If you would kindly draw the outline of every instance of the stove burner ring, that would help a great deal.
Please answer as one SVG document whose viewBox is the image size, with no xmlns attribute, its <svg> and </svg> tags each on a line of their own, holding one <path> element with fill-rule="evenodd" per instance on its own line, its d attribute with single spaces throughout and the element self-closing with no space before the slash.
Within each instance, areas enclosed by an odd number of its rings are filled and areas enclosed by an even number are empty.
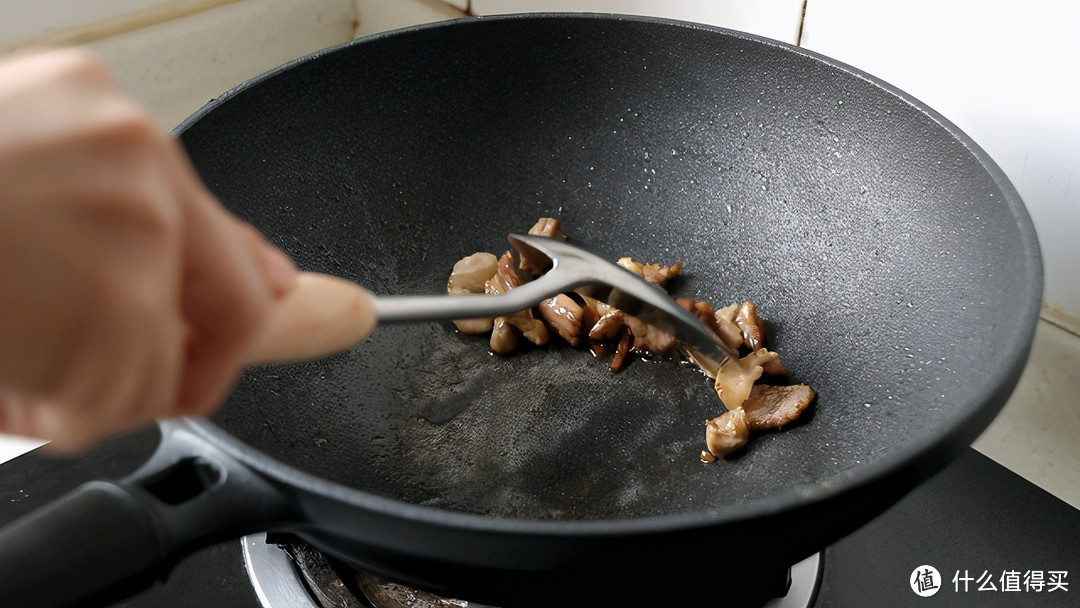
<svg viewBox="0 0 1080 608">
<path fill-rule="evenodd" d="M 351 596 L 345 584 L 334 576 L 310 572 L 308 564 L 301 568 L 297 561 L 307 561 L 302 554 L 298 557 L 276 544 L 268 542 L 264 533 L 244 537 L 241 541 L 246 569 L 262 608 L 397 608 L 407 606 L 417 608 L 491 608 L 476 603 L 443 598 L 393 583 L 387 583 L 369 575 L 358 573 L 357 581 L 366 598 L 362 599 Z M 793 566 L 790 571 L 791 583 L 786 596 L 769 601 L 761 608 L 811 608 L 815 600 L 822 573 L 822 553 L 817 553 Z M 310 549 L 311 553 L 317 555 L 317 551 Z"/>
<path fill-rule="evenodd" d="M 247 535 L 241 539 L 245 567 L 259 602 L 262 608 L 322 608 L 302 580 L 295 562 L 283 549 L 266 541 L 266 534 Z"/>
</svg>

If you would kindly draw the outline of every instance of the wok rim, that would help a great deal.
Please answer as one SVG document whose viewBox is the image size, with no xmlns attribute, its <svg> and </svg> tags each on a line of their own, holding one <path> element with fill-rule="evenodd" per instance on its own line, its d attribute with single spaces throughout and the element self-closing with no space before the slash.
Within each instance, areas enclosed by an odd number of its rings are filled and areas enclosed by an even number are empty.
<svg viewBox="0 0 1080 608">
<path fill-rule="evenodd" d="M 446 510 L 390 498 L 319 477 L 274 458 L 240 439 L 206 418 L 184 418 L 178 422 L 258 472 L 295 488 L 382 516 L 451 529 L 522 535 L 598 536 L 657 533 L 736 524 L 795 510 L 850 494 L 938 457 L 930 474 L 938 472 L 992 422 L 1011 395 L 1026 364 L 1040 316 L 1044 276 L 1041 251 L 1032 220 L 1018 192 L 999 166 L 973 139 L 929 105 L 884 80 L 826 55 L 770 38 L 718 26 L 658 17 L 586 12 L 543 12 L 460 18 L 410 26 L 369 35 L 296 58 L 235 86 L 193 113 L 172 131 L 178 137 L 221 105 L 258 84 L 288 72 L 292 68 L 357 45 L 433 29 L 467 27 L 487 22 L 556 19 L 643 22 L 710 32 L 779 49 L 821 63 L 882 90 L 921 113 L 965 147 L 1002 193 L 1004 212 L 1011 212 L 1020 235 L 1014 251 L 1023 259 L 1027 273 L 1015 293 L 1023 295 L 1027 303 L 1011 317 L 1018 320 L 1008 335 L 1000 335 L 1002 365 L 954 407 L 954 412 L 930 433 L 922 434 L 872 460 L 815 482 L 785 487 L 773 494 L 722 507 L 643 517 L 573 520 L 512 518 Z M 937 453 L 955 446 L 954 455 Z"/>
</svg>

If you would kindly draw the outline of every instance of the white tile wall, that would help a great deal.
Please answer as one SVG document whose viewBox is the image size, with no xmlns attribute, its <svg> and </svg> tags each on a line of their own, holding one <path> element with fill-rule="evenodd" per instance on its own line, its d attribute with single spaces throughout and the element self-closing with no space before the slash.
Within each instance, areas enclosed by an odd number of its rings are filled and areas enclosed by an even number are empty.
<svg viewBox="0 0 1080 608">
<path fill-rule="evenodd" d="M 450 5 L 464 12 L 468 12 L 470 9 L 470 0 L 445 0 L 445 3 Z"/>
<path fill-rule="evenodd" d="M 1080 339 L 1048 323 L 1039 323 L 1031 357 L 1014 394 L 999 416 L 973 445 L 983 453 L 1074 506 L 1080 508 L 1080 388 Z"/>
<path fill-rule="evenodd" d="M 355 0 L 358 19 L 357 37 L 401 28 L 413 25 L 467 16 L 465 9 L 466 1 L 443 2 L 439 0 Z"/>
<path fill-rule="evenodd" d="M 354 32 L 355 6 L 352 0 L 244 0 L 179 19 L 91 43 L 116 73 L 124 87 L 150 108 L 165 127 L 171 128 L 214 97 L 244 81 L 302 55 L 351 40 Z"/>
<path fill-rule="evenodd" d="M 957 124 L 994 158 L 1020 192 L 1036 224 L 1045 259 L 1047 302 L 1074 318 L 1080 318 L 1080 179 L 1080 0 L 1026 0 L 979 2 L 964 0 L 911 0 L 904 2 L 837 0 L 808 0 L 802 45 L 870 72 L 921 99 Z"/>
<path fill-rule="evenodd" d="M 744 31 L 794 44 L 797 39 L 804 0 L 549 0 L 471 0 L 471 10 L 473 14 L 484 15 L 531 12 L 591 12 L 651 16 L 703 23 Z"/>
<path fill-rule="evenodd" d="M 219 4 L 213 1 L 149 2 L 142 0 L 141 4 L 172 7 L 209 6 L 213 8 L 90 42 L 89 46 L 99 53 L 128 91 L 149 108 L 164 128 L 171 128 L 211 99 L 238 84 L 296 57 L 353 39 L 356 25 L 356 4 L 353 0 L 243 0 Z M 119 7 L 134 4 L 136 0 L 118 0 L 100 4 L 102 13 L 87 13 L 90 3 L 78 0 L 49 0 L 41 4 L 29 4 L 40 25 L 69 24 L 70 19 L 61 14 L 64 7 L 73 7 L 73 13 L 90 20 L 112 17 Z M 20 40 L 5 41 L 5 47 Z"/>
<path fill-rule="evenodd" d="M 0 49 L 19 39 L 40 34 L 48 31 L 80 25 L 89 22 L 113 17 L 156 4 L 163 0 L 97 0 L 91 1 L 55 0 L 0 0 Z"/>
</svg>

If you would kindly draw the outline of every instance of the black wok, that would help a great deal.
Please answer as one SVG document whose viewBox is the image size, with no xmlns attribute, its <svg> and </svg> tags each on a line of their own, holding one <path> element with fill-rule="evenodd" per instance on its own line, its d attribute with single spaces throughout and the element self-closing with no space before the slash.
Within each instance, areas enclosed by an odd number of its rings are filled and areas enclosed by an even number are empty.
<svg viewBox="0 0 1080 608">
<path fill-rule="evenodd" d="M 1041 262 L 1036 237 L 1022 202 L 997 166 L 965 134 L 923 104 L 872 77 L 810 52 L 744 34 L 687 24 L 593 16 L 535 16 L 460 21 L 376 36 L 290 63 L 215 100 L 179 128 L 179 135 L 204 179 L 229 207 L 294 256 L 300 267 L 353 279 L 379 293 L 439 293 L 455 260 L 474 251 L 503 252 L 507 233 L 528 229 L 539 216 L 559 217 L 572 241 L 607 257 L 686 264 L 673 292 L 721 304 L 752 299 L 770 323 L 771 342 L 799 379 L 819 390 L 814 410 L 791 429 L 756 437 L 742 454 L 708 466 L 698 461 L 704 421 L 719 409 L 706 378 L 686 366 L 640 362 L 615 375 L 586 352 L 553 345 L 502 358 L 489 355 L 485 340 L 457 334 L 449 324 L 381 327 L 361 347 L 314 363 L 251 369 L 214 419 L 164 422 L 161 448 L 143 469 L 120 483 L 96 482 L 0 533 L 0 592 L 15 602 L 104 600 L 139 589 L 195 548 L 254 531 L 285 529 L 359 568 L 441 593 L 496 605 L 525 606 L 581 605 L 686 605 L 728 596 L 751 603 L 777 572 L 856 529 L 945 465 L 987 425 L 1010 395 L 1026 360 L 1041 303 Z M 58 538 L 72 549 L 61 556 L 41 546 Z"/>
</svg>

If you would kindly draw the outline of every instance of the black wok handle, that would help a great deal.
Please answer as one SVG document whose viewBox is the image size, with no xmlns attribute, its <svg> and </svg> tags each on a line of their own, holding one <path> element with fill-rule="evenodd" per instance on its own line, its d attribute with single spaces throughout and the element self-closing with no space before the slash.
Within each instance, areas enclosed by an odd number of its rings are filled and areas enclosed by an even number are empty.
<svg viewBox="0 0 1080 608">
<path fill-rule="evenodd" d="M 150 460 L 131 476 L 120 481 L 92 481 L 0 530 L 0 605 L 15 607 L 103 606 L 134 594 L 162 581 L 175 564 L 194 550 L 294 519 L 287 498 L 280 488 L 179 423 L 162 423 L 162 442 Z"/>
</svg>

